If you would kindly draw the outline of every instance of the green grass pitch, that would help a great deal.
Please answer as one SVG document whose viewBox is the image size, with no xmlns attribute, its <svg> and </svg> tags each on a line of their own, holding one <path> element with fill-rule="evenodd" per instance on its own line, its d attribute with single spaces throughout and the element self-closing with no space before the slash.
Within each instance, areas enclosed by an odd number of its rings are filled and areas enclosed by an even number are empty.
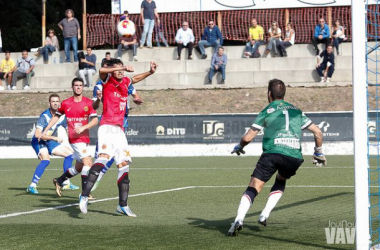
<svg viewBox="0 0 380 250">
<path fill-rule="evenodd" d="M 57 197 L 53 189 L 52 178 L 60 175 L 62 171 L 62 159 L 54 159 L 46 170 L 39 184 L 39 195 L 27 194 L 25 190 L 30 183 L 37 161 L 33 159 L 25 160 L 0 160 L 0 249 L 202 249 L 353 249 L 355 245 L 327 244 L 325 230 L 329 223 L 343 221 L 354 222 L 354 172 L 352 156 L 328 156 L 329 166 L 325 168 L 314 167 L 310 162 L 310 156 L 305 156 L 305 162 L 294 177 L 289 180 L 284 194 L 268 221 L 268 227 L 263 227 L 257 224 L 257 219 L 266 202 L 273 179 L 268 182 L 266 187 L 257 197 L 246 218 L 243 229 L 237 237 L 226 237 L 226 233 L 234 219 L 241 195 L 247 185 L 258 157 L 198 157 L 176 158 L 134 158 L 130 174 L 131 184 L 129 204 L 133 212 L 137 214 L 137 218 L 124 217 L 115 213 L 118 198 L 89 204 L 88 214 L 81 214 L 77 205 L 59 209 L 44 210 L 45 209 L 77 203 L 79 191 L 64 191 L 62 198 Z M 93 194 L 98 200 L 118 197 L 116 166 L 113 166 L 104 177 L 98 188 Z M 80 185 L 80 176 L 71 179 L 75 185 Z M 1 215 L 8 215 L 21 212 L 18 216 L 1 218 Z M 28 214 L 21 213 L 41 209 L 44 211 Z M 153 191 L 167 190 L 159 194 Z M 168 191 L 175 188 L 185 188 L 176 190 Z"/>
</svg>

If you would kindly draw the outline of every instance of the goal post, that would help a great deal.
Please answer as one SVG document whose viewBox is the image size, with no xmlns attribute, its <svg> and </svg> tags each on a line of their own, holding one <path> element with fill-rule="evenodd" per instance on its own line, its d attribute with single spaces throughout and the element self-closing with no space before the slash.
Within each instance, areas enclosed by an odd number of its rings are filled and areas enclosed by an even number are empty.
<svg viewBox="0 0 380 250">
<path fill-rule="evenodd" d="M 354 130 L 353 134 L 354 142 L 355 187 L 355 203 L 356 249 L 361 250 L 367 250 L 370 248 L 369 197 L 369 180 L 368 169 L 369 165 L 368 128 L 367 83 L 366 50 L 367 39 L 366 26 L 366 1 L 362 0 L 352 0 L 351 10 L 352 14 L 352 54 L 353 100 L 353 123 Z"/>
</svg>

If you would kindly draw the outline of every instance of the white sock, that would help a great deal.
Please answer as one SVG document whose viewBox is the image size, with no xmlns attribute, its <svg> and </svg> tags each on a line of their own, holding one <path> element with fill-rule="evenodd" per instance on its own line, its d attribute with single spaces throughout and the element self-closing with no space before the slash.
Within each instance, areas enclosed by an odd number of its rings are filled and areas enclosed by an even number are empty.
<svg viewBox="0 0 380 250">
<path fill-rule="evenodd" d="M 79 173 L 76 169 L 75 167 L 75 166 L 68 169 L 69 173 L 73 176 L 75 176 Z"/>
<path fill-rule="evenodd" d="M 265 216 L 265 218 L 268 218 L 271 212 L 274 208 L 282 196 L 283 194 L 283 192 L 279 191 L 275 191 L 269 194 L 268 200 L 266 204 L 266 205 L 261 214 L 263 216 Z"/>
<path fill-rule="evenodd" d="M 32 187 L 37 187 L 37 184 L 32 182 L 30 185 Z"/>
<path fill-rule="evenodd" d="M 88 176 L 88 175 L 90 168 L 89 166 L 83 166 L 81 173 L 82 176 Z"/>
<path fill-rule="evenodd" d="M 104 174 L 102 171 L 99 173 L 98 179 L 97 177 L 97 181 L 100 181 L 102 178 Z"/>
<path fill-rule="evenodd" d="M 235 222 L 238 221 L 242 223 L 249 209 L 252 204 L 250 199 L 248 195 L 244 194 L 243 194 L 241 199 L 237 213 L 237 215 L 235 219 Z"/>
<path fill-rule="evenodd" d="M 70 180 L 68 179 L 66 180 L 62 183 L 62 186 L 70 185 Z"/>
</svg>

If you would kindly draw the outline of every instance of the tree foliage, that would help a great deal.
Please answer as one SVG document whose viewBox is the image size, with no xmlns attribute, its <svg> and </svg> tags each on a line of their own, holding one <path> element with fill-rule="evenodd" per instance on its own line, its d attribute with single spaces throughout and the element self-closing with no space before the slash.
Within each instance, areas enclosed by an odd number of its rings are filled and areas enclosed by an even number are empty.
<svg viewBox="0 0 380 250">
<path fill-rule="evenodd" d="M 42 42 L 42 0 L 0 0 L 0 26 L 3 44 L 3 50 L 9 50 L 13 52 L 33 48 L 40 47 Z M 62 33 L 57 24 L 66 16 L 64 14 L 66 9 L 72 9 L 81 25 L 82 25 L 82 17 L 83 9 L 81 0 L 46 0 L 46 30 L 50 29 L 54 29 L 60 42 L 61 50 L 63 47 L 63 38 Z M 87 13 L 92 14 L 111 14 L 111 0 L 87 0 Z M 82 44 L 80 40 L 79 47 L 81 50 Z"/>
</svg>

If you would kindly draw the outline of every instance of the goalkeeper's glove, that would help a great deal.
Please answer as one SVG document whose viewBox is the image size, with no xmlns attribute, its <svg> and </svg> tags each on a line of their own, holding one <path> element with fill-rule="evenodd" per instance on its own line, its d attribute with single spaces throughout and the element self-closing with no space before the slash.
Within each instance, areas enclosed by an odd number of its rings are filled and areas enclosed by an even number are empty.
<svg viewBox="0 0 380 250">
<path fill-rule="evenodd" d="M 314 150 L 313 158 L 312 159 L 312 163 L 319 167 L 326 166 L 327 166 L 327 160 L 325 156 L 322 152 L 322 147 L 315 147 Z"/>
<path fill-rule="evenodd" d="M 232 154 L 236 153 L 237 155 L 244 154 L 245 154 L 245 151 L 244 151 L 242 146 L 239 144 L 237 144 L 234 148 L 231 153 Z"/>
</svg>

